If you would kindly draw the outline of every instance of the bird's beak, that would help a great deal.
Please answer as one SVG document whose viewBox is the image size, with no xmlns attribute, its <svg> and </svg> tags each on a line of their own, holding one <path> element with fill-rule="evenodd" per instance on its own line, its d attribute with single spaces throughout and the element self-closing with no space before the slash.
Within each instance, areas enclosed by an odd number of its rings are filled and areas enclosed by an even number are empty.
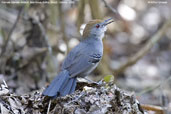
<svg viewBox="0 0 171 114">
<path fill-rule="evenodd" d="M 115 21 L 111 18 L 104 20 L 103 25 L 105 26 Z"/>
</svg>

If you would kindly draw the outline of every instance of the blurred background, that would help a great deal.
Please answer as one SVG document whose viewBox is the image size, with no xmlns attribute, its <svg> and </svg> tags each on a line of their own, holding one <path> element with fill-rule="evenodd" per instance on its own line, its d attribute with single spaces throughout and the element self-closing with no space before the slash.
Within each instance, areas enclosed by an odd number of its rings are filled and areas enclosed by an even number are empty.
<svg viewBox="0 0 171 114">
<path fill-rule="evenodd" d="M 36 3 L 32 4 L 24 3 L 26 4 L 19 4 L 5 3 L 1 0 L 0 9 L 0 83 L 3 83 L 4 79 L 11 91 L 20 94 L 25 94 L 42 88 L 48 85 L 50 82 L 57 74 L 60 70 L 61 64 L 68 52 L 80 42 L 82 33 L 87 22 L 93 19 L 106 19 L 111 17 L 116 21 L 109 25 L 104 40 L 104 55 L 102 60 L 97 69 L 88 77 L 93 80 L 98 81 L 102 79 L 106 76 L 114 76 L 114 83 L 120 88 L 135 94 L 140 103 L 158 105 L 164 107 L 171 111 L 171 26 L 168 25 L 171 23 L 171 0 L 90 0 L 46 0 L 46 2 L 51 2 L 51 4 Z M 93 78 L 90 76 L 96 76 Z"/>
</svg>

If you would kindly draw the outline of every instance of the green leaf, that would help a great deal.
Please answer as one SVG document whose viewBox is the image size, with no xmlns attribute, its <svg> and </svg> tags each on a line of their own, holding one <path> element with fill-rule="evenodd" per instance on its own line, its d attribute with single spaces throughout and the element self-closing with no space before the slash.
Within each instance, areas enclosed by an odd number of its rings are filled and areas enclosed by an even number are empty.
<svg viewBox="0 0 171 114">
<path fill-rule="evenodd" d="M 112 75 L 108 75 L 104 77 L 104 81 L 108 83 L 109 82 L 115 81 L 114 80 L 114 76 Z"/>
</svg>

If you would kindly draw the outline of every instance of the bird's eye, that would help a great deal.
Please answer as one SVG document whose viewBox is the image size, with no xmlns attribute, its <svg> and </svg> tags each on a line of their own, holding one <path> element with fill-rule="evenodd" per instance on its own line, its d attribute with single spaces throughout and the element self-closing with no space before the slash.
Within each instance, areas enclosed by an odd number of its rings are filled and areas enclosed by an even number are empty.
<svg viewBox="0 0 171 114">
<path fill-rule="evenodd" d="M 96 28 L 99 28 L 101 26 L 98 24 L 97 23 Z"/>
</svg>

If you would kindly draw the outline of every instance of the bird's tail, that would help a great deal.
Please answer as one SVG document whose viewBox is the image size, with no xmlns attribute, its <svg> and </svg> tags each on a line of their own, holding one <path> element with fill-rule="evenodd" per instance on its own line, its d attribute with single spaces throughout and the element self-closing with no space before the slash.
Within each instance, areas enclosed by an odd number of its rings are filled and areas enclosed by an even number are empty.
<svg viewBox="0 0 171 114">
<path fill-rule="evenodd" d="M 48 87 L 44 90 L 43 95 L 51 97 L 65 96 L 65 95 L 73 93 L 75 91 L 76 83 L 76 77 L 70 78 L 69 73 L 67 70 L 63 70 L 65 71 L 61 71 L 58 76 L 55 77 L 55 78 Z"/>
</svg>

